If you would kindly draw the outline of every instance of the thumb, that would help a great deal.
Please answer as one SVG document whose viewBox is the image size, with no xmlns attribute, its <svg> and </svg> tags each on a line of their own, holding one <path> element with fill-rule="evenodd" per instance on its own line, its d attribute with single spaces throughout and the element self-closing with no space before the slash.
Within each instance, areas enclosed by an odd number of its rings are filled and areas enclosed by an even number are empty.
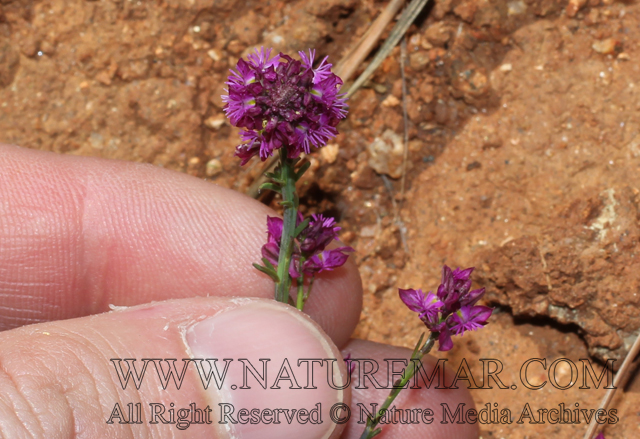
<svg viewBox="0 0 640 439">
<path fill-rule="evenodd" d="M 342 429 L 330 419 L 330 409 L 337 402 L 350 402 L 349 389 L 337 390 L 345 380 L 346 372 L 338 350 L 318 325 L 293 308 L 263 299 L 195 298 L 154 303 L 83 318 L 28 326 L 0 333 L 0 428 L 3 437 L 66 438 L 130 437 L 161 438 L 165 437 L 256 438 L 337 438 Z"/>
</svg>

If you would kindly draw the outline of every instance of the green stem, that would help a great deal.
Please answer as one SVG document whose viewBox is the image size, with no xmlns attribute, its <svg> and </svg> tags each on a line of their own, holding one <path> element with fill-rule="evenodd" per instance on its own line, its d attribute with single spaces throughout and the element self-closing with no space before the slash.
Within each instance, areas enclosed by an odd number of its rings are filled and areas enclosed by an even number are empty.
<svg viewBox="0 0 640 439">
<path fill-rule="evenodd" d="M 294 163 L 291 159 L 287 158 L 286 148 L 280 148 L 280 155 L 281 176 L 284 183 L 282 189 L 283 204 L 284 208 L 283 219 L 283 229 L 277 271 L 280 282 L 275 284 L 275 300 L 285 303 L 289 302 L 289 293 L 292 281 L 289 270 L 293 248 L 294 233 L 296 226 L 296 222 L 298 203 L 298 199 L 296 195 L 295 186 L 296 179 L 294 169 Z"/>
<path fill-rule="evenodd" d="M 304 276 L 303 269 L 305 258 L 301 256 L 299 263 L 300 270 L 299 271 L 299 276 L 297 280 L 297 297 L 296 306 L 298 310 L 302 311 L 304 306 L 305 301 L 304 286 L 304 280 L 305 280 Z"/>
<path fill-rule="evenodd" d="M 315 280 L 315 276 L 313 276 L 310 281 L 309 284 L 307 291 L 304 295 L 302 302 L 302 303 L 303 308 L 305 304 L 310 295 L 313 284 Z"/>
<path fill-rule="evenodd" d="M 297 279 L 297 285 L 298 289 L 297 294 L 297 301 L 296 305 L 297 309 L 302 311 L 304 306 L 304 277 L 302 274 L 301 277 Z"/>
<path fill-rule="evenodd" d="M 413 377 L 421 365 L 421 360 L 423 356 L 430 352 L 438 336 L 438 332 L 431 332 L 429 336 L 422 347 L 413 354 L 408 365 L 403 374 L 401 379 L 395 382 L 392 390 L 373 419 L 368 417 L 366 428 L 359 439 L 371 439 L 382 431 L 377 427 L 386 411 L 404 387 Z"/>
</svg>

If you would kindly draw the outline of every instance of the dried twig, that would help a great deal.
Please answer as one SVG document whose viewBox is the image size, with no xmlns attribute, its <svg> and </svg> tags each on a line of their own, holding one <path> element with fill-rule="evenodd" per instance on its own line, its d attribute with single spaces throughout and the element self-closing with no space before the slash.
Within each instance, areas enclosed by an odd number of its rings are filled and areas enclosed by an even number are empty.
<svg viewBox="0 0 640 439">
<path fill-rule="evenodd" d="M 401 191 L 400 206 L 403 202 L 405 193 L 406 173 L 406 170 L 408 158 L 408 124 L 407 101 L 407 93 L 405 69 L 407 54 L 406 36 L 402 41 L 401 48 L 401 57 L 400 57 L 402 84 L 402 108 L 403 112 L 404 134 L 403 157 L 401 184 Z"/>
<path fill-rule="evenodd" d="M 598 409 L 606 409 L 610 403 L 614 395 L 617 388 L 624 385 L 626 378 L 630 371 L 635 358 L 640 352 L 640 333 L 639 333 L 626 357 L 615 378 L 612 389 L 608 389 L 600 403 Z M 591 421 L 585 434 L 583 439 L 592 439 L 600 425 L 595 422 L 595 416 Z"/>
<path fill-rule="evenodd" d="M 399 208 L 394 196 L 393 190 L 393 186 L 386 175 L 382 174 L 381 177 L 383 181 L 385 187 L 389 194 L 391 200 L 392 206 L 394 213 L 394 224 L 398 226 L 398 228 L 403 246 L 404 251 L 408 254 L 409 250 L 408 243 L 406 236 L 406 228 L 403 222 L 400 218 L 399 213 Z"/>
<path fill-rule="evenodd" d="M 395 16 L 406 0 L 391 0 L 387 6 L 359 40 L 335 67 L 334 72 L 345 81 L 349 80 L 371 51 L 379 39 L 384 30 Z"/>
<path fill-rule="evenodd" d="M 398 204 L 396 202 L 392 185 L 385 175 L 382 176 L 383 181 L 390 195 L 394 212 L 394 222 L 398 227 L 401 239 L 405 253 L 409 253 L 408 241 L 406 235 L 406 228 L 401 217 L 401 209 L 404 198 L 405 189 L 406 167 L 408 155 L 408 123 L 406 103 L 406 79 L 404 70 L 406 59 L 406 37 L 402 39 L 401 50 L 401 59 L 400 59 L 402 79 L 402 96 L 404 123 L 404 145 L 401 184 L 401 196 Z"/>
<path fill-rule="evenodd" d="M 347 93 L 347 97 L 351 97 L 367 80 L 375 71 L 399 42 L 415 19 L 426 5 L 429 0 L 412 0 L 411 2 L 403 12 L 398 21 L 392 30 L 389 36 L 365 70 L 356 80 Z"/>
</svg>

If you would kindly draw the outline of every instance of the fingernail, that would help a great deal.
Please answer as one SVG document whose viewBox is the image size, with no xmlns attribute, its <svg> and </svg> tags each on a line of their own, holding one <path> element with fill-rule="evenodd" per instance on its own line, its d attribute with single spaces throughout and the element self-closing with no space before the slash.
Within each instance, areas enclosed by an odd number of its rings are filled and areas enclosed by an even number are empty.
<svg viewBox="0 0 640 439">
<path fill-rule="evenodd" d="M 214 420 L 218 424 L 223 435 L 231 438 L 248 439 L 329 438 L 336 426 L 329 416 L 331 407 L 343 400 L 343 391 L 332 388 L 330 384 L 338 387 L 342 385 L 342 377 L 338 371 L 333 375 L 330 383 L 327 374 L 329 363 L 298 362 L 302 359 L 342 358 L 324 332 L 301 313 L 292 308 L 266 301 L 253 301 L 220 313 L 197 323 L 187 330 L 186 340 L 194 359 L 217 359 L 217 368 L 221 375 L 225 366 L 224 359 L 231 359 L 220 390 L 213 377 L 207 390 Z M 266 364 L 266 379 L 260 380 L 260 376 L 264 377 L 264 364 Z M 252 374 L 251 366 L 255 367 L 257 378 Z M 287 364 L 292 368 L 281 371 Z M 285 409 L 276 414 L 274 409 Z M 205 361 L 205 372 L 209 371 Z M 294 376 L 290 380 L 290 371 Z"/>
</svg>

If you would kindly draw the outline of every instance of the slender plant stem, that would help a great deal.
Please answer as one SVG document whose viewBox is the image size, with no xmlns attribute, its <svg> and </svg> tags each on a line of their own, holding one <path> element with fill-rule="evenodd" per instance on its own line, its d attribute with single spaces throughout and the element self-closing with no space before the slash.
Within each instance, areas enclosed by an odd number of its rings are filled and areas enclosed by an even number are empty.
<svg viewBox="0 0 640 439">
<path fill-rule="evenodd" d="M 438 336 L 438 332 L 431 332 L 429 336 L 422 347 L 414 352 L 405 371 L 402 376 L 402 378 L 394 383 L 393 388 L 376 414 L 374 418 L 368 418 L 366 427 L 360 439 L 371 439 L 382 431 L 377 427 L 385 413 L 403 388 L 413 377 L 420 367 L 422 367 L 421 359 L 431 350 Z"/>
<path fill-rule="evenodd" d="M 305 301 L 304 284 L 305 279 L 302 270 L 303 265 L 305 261 L 304 258 L 300 258 L 300 268 L 299 277 L 297 280 L 297 298 L 296 305 L 297 309 L 302 311 L 304 306 Z"/>
<path fill-rule="evenodd" d="M 607 409 L 615 393 L 618 388 L 624 386 L 624 382 L 631 368 L 632 363 L 640 351 L 640 334 L 638 334 L 632 346 L 624 360 L 623 363 L 615 377 L 612 388 L 608 389 L 603 398 L 598 408 L 599 409 Z M 583 439 L 592 439 L 599 428 L 603 427 L 593 418 L 588 427 Z"/>
<path fill-rule="evenodd" d="M 315 276 L 312 276 L 311 281 L 310 279 L 309 285 L 307 291 L 304 295 L 302 303 L 303 308 L 305 304 L 310 295 L 313 284 L 315 280 Z"/>
<path fill-rule="evenodd" d="M 277 273 L 280 280 L 275 286 L 275 300 L 288 304 L 289 298 L 289 293 L 292 281 L 289 270 L 293 248 L 293 242 L 296 225 L 296 221 L 298 204 L 298 198 L 296 197 L 295 186 L 296 181 L 294 169 L 294 163 L 291 159 L 287 158 L 286 152 L 286 148 L 280 148 L 280 154 L 281 176 L 284 183 L 282 190 L 283 203 L 284 208 L 283 219 L 283 230 L 281 240 L 280 252 L 278 262 Z"/>
</svg>

